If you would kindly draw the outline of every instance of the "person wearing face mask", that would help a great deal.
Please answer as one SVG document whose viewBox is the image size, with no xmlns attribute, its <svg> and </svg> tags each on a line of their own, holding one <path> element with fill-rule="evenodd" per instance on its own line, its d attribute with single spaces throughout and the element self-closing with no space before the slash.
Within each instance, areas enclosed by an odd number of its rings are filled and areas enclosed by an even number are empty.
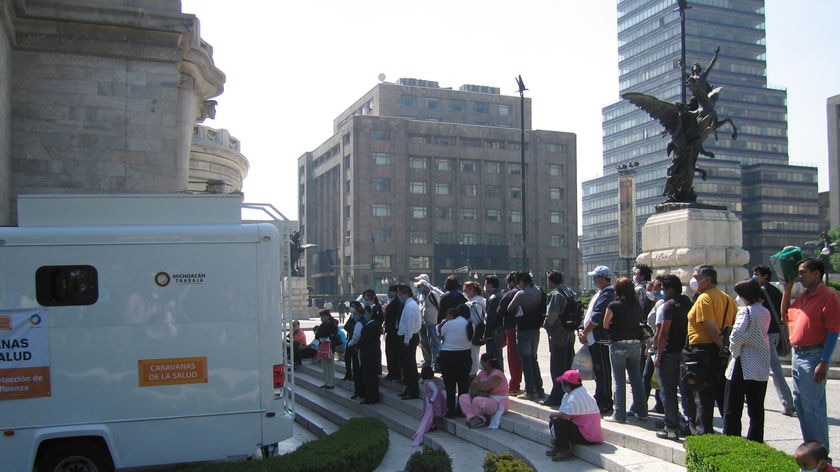
<svg viewBox="0 0 840 472">
<path fill-rule="evenodd" d="M 799 446 L 795 451 L 793 455 L 794 459 L 800 468 L 800 472 L 837 472 L 836 468 L 834 468 L 832 464 L 828 462 L 828 451 L 823 445 L 816 441 L 807 441 Z"/>
<path fill-rule="evenodd" d="M 696 434 L 713 434 L 713 410 L 716 402 L 722 414 L 725 382 L 723 376 L 724 366 L 721 361 L 720 353 L 724 346 L 723 329 L 733 325 L 738 305 L 729 295 L 717 288 L 717 271 L 709 264 L 695 267 L 690 284 L 691 288 L 698 294 L 688 314 L 688 327 L 687 331 L 688 349 L 693 359 L 697 361 L 702 370 L 694 381 L 685 385 L 687 414 L 690 420 L 689 427 L 695 429 Z"/>
<path fill-rule="evenodd" d="M 578 332 L 579 341 L 587 346 L 592 358 L 594 376 L 596 384 L 595 399 L 603 415 L 610 415 L 614 414 L 612 391 L 612 374 L 609 350 L 609 332 L 602 326 L 607 307 L 615 298 L 615 290 L 611 283 L 612 273 L 607 266 L 598 266 L 592 271 L 587 274 L 593 278 L 593 282 L 599 291 L 591 299 L 583 321 L 583 329 Z"/>
<path fill-rule="evenodd" d="M 365 321 L 363 316 L 364 310 L 361 303 L 357 301 L 351 301 L 349 308 L 350 318 L 345 326 L 345 329 L 352 324 L 352 331 L 348 333 L 348 340 L 346 352 L 350 355 L 350 363 L 346 364 L 349 372 L 348 379 L 354 381 L 354 393 L 351 399 L 356 399 L 364 396 L 364 384 L 359 354 L 357 346 L 362 335 L 362 331 Z"/>
<path fill-rule="evenodd" d="M 770 325 L 768 329 L 768 336 L 770 344 L 770 358 L 771 374 L 776 393 L 782 405 L 782 414 L 786 416 L 795 416 L 795 412 L 792 395 L 781 366 L 779 356 L 780 352 L 784 355 L 789 355 L 790 349 L 787 328 L 781 320 L 780 310 L 782 295 L 780 291 L 770 283 L 772 272 L 770 268 L 764 265 L 758 265 L 753 268 L 753 278 L 761 287 L 763 295 L 762 305 L 769 310 L 772 316 Z"/>
<path fill-rule="evenodd" d="M 364 318 L 360 321 L 363 325 L 359 339 L 356 345 L 359 355 L 363 386 L 361 394 L 364 398 L 361 404 L 373 404 L 379 402 L 379 375 L 381 371 L 381 345 L 382 323 L 382 311 L 375 293 L 372 289 L 367 289 L 363 294 L 363 298 L 366 302 Z"/>
<path fill-rule="evenodd" d="M 420 345 L 424 363 L 430 365 L 434 371 L 439 372 L 438 358 L 440 350 L 440 341 L 438 337 L 436 328 L 438 321 L 440 298 L 443 292 L 431 284 L 427 274 L 421 274 L 415 278 L 415 285 L 417 293 L 417 303 L 420 308 L 423 325 L 420 332 Z"/>
<path fill-rule="evenodd" d="M 402 365 L 400 358 L 401 346 L 402 342 L 397 332 L 401 314 L 403 309 L 403 304 L 398 296 L 397 289 L 397 285 L 391 285 L 388 290 L 388 301 L 385 307 L 384 327 L 385 335 L 385 354 L 387 370 L 387 374 L 384 379 L 403 382 Z"/>
<path fill-rule="evenodd" d="M 558 410 L 549 415 L 549 430 L 551 434 L 552 449 L 546 451 L 547 456 L 552 457 L 552 461 L 557 462 L 572 459 L 572 444 L 596 444 L 603 441 L 603 433 L 600 423 L 601 419 L 599 406 L 593 397 L 583 387 L 579 370 L 568 370 L 554 380 L 561 384 L 565 392 Z"/>
<path fill-rule="evenodd" d="M 646 346 L 647 350 L 646 356 L 644 356 L 643 375 L 643 380 L 645 392 L 645 399 L 649 398 L 652 387 L 652 381 L 655 369 L 653 357 L 656 352 L 656 338 L 658 327 L 657 321 L 658 315 L 665 300 L 665 294 L 662 289 L 661 276 L 657 276 L 646 288 L 645 298 L 653 303 L 649 310 L 645 313 L 647 325 L 651 328 L 654 334 L 649 346 Z M 664 413 L 664 408 L 660 396 L 660 389 L 656 389 L 654 392 L 655 405 L 653 410 L 657 413 Z"/>
</svg>

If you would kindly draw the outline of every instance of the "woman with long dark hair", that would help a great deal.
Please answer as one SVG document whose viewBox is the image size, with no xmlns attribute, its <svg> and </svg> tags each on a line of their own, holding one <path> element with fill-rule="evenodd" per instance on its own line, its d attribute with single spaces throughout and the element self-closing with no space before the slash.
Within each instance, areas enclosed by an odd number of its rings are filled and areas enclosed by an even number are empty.
<svg viewBox="0 0 840 472">
<path fill-rule="evenodd" d="M 609 350 L 613 376 L 614 394 L 614 414 L 607 421 L 624 423 L 628 415 L 636 416 L 640 419 L 646 419 L 648 415 L 647 399 L 645 394 L 641 368 L 641 358 L 643 346 L 643 337 L 641 324 L 643 320 L 643 310 L 636 295 L 634 282 L 627 278 L 619 278 L 615 284 L 616 300 L 610 303 L 605 313 L 603 327 L 609 330 L 610 345 Z M 630 413 L 626 408 L 626 387 L 625 374 L 630 380 L 633 402 Z"/>
<path fill-rule="evenodd" d="M 458 410 L 457 403 L 458 394 L 468 393 L 470 383 L 471 355 L 471 340 L 473 333 L 472 326 L 469 321 L 470 315 L 470 309 L 467 305 L 462 303 L 458 307 L 447 310 L 446 319 L 438 325 L 439 334 L 442 340 L 441 350 L 439 360 L 443 380 L 447 396 L 447 412 L 445 416 L 450 418 L 464 415 Z"/>
</svg>

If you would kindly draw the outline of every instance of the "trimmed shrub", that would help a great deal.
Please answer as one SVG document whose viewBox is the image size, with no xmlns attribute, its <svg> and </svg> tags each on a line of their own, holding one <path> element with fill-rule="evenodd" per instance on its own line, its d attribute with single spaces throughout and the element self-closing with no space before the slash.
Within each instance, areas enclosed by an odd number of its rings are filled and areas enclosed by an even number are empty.
<svg viewBox="0 0 840 472">
<path fill-rule="evenodd" d="M 434 449 L 425 445 L 422 450 L 414 453 L 410 456 L 405 468 L 405 472 L 452 472 L 452 460 L 444 450 L 440 449 Z"/>
<path fill-rule="evenodd" d="M 491 452 L 488 452 L 485 458 L 483 471 L 488 472 L 536 472 L 533 468 L 524 461 L 515 457 L 510 453 L 505 453 L 495 454 Z"/>
<path fill-rule="evenodd" d="M 685 442 L 686 452 L 686 468 L 688 472 L 740 472 L 754 470 L 771 470 L 775 472 L 796 472 L 800 469 L 792 457 L 767 445 L 748 440 L 741 437 L 709 434 L 705 435 L 687 437 Z"/>
</svg>

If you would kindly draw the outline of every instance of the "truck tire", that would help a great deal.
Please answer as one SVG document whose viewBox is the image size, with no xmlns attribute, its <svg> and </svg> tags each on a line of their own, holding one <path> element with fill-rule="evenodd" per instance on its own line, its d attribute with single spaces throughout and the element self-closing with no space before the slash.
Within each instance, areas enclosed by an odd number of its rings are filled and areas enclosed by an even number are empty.
<svg viewBox="0 0 840 472">
<path fill-rule="evenodd" d="M 114 472 L 114 467 L 110 455 L 106 449 L 95 441 L 83 440 L 72 440 L 70 441 L 61 441 L 46 448 L 38 462 L 37 472 Z"/>
</svg>

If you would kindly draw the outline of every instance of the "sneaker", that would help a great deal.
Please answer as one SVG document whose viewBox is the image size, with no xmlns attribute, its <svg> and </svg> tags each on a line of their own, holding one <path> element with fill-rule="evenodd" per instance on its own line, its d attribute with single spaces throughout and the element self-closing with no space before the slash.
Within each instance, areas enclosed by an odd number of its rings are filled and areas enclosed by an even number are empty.
<svg viewBox="0 0 840 472">
<path fill-rule="evenodd" d="M 679 435 L 677 431 L 667 428 L 656 432 L 657 437 L 662 439 L 677 440 L 679 439 Z"/>
<path fill-rule="evenodd" d="M 468 427 L 472 429 L 473 428 L 478 428 L 483 426 L 486 424 L 486 420 L 483 417 L 479 416 L 475 416 L 466 422 Z"/>
<path fill-rule="evenodd" d="M 796 417 L 796 412 L 794 408 L 787 408 L 783 410 L 782 413 L 785 416 L 792 417 Z"/>
<path fill-rule="evenodd" d="M 623 424 L 626 423 L 626 420 L 616 418 L 613 414 L 612 416 L 608 416 L 603 418 L 603 420 L 608 422 L 615 423 Z"/>
<path fill-rule="evenodd" d="M 517 396 L 524 393 L 524 391 L 520 390 L 509 390 L 508 395 L 511 396 Z"/>
<path fill-rule="evenodd" d="M 523 393 L 516 396 L 517 399 L 526 400 L 534 400 L 534 398 L 532 395 L 532 394 L 527 393 Z"/>
<path fill-rule="evenodd" d="M 626 412 L 626 416 L 629 417 L 635 417 L 636 415 L 635 411 L 631 409 Z"/>
<path fill-rule="evenodd" d="M 545 452 L 545 454 L 546 456 L 553 457 L 560 453 L 562 451 L 555 449 L 550 449 Z"/>
</svg>

